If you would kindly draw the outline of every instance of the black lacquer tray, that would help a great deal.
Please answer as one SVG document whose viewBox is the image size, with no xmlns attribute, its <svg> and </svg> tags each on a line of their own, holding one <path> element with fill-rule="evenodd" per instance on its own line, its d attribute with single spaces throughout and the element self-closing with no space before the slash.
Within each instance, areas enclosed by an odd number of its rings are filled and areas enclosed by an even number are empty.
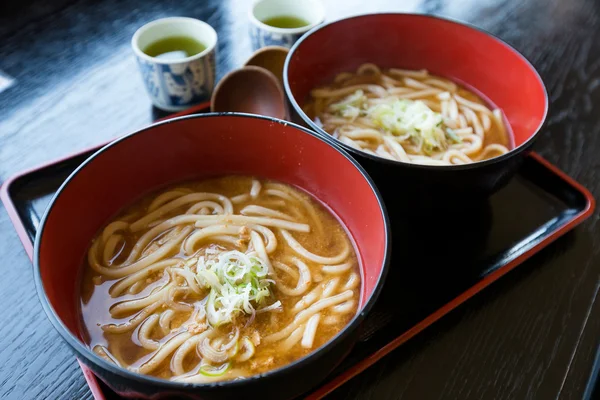
<svg viewBox="0 0 600 400">
<path fill-rule="evenodd" d="M 443 208 L 417 211 L 395 208 L 396 199 L 384 199 L 391 215 L 393 244 L 391 268 L 379 299 L 364 323 L 361 339 L 349 355 L 321 386 L 308 392 L 303 398 L 320 399 L 426 328 L 590 216 L 595 206 L 594 200 L 587 190 L 535 153 L 527 157 L 516 177 L 504 188 L 484 202 L 449 211 Z M 5 182 L 0 194 L 30 259 L 32 254 L 32 243 L 43 211 L 57 189 L 73 170 L 98 149 L 93 148 L 19 174 Z M 120 398 L 86 368 L 81 366 L 95 399 L 115 399 Z M 186 112 L 186 114 L 206 112 L 209 107 L 205 104 Z"/>
</svg>

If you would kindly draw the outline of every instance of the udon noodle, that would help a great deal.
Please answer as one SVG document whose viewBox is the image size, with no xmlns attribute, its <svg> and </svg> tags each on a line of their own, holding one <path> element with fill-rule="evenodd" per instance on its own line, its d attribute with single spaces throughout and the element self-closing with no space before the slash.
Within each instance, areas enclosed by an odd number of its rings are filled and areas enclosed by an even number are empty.
<svg viewBox="0 0 600 400">
<path fill-rule="evenodd" d="M 340 73 L 332 84 L 312 90 L 309 102 L 305 105 L 305 112 L 326 131 L 347 145 L 373 155 L 397 161 L 430 165 L 464 164 L 499 156 L 509 151 L 510 137 L 501 109 L 491 109 L 480 97 L 450 80 L 429 74 L 426 70 L 405 70 L 392 68 L 384 71 L 372 64 L 363 64 L 353 73 Z"/>
<path fill-rule="evenodd" d="M 343 227 L 327 210 L 307 195 L 287 185 L 245 177 L 232 176 L 178 186 L 145 198 L 127 209 L 102 229 L 90 246 L 83 276 L 81 310 L 88 343 L 95 353 L 110 362 L 134 372 L 176 381 L 193 382 L 239 379 L 285 365 L 305 355 L 327 342 L 348 323 L 357 310 L 361 283 L 356 255 Z"/>
</svg>

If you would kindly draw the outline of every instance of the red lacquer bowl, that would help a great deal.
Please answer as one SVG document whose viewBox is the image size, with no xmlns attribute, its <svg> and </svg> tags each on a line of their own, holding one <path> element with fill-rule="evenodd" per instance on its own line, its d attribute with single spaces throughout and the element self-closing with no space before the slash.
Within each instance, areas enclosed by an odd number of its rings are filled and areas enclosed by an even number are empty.
<svg viewBox="0 0 600 400">
<path fill-rule="evenodd" d="M 426 166 L 389 160 L 367 154 L 334 139 L 361 163 L 384 193 L 385 200 L 411 197 L 435 206 L 444 200 L 485 197 L 501 187 L 513 176 L 523 157 L 529 150 L 546 117 L 548 106 L 548 97 L 542 80 L 531 64 L 513 48 L 492 35 L 474 27 L 433 16 L 410 14 L 371 14 L 344 19 L 313 29 L 295 44 L 288 55 L 284 69 L 284 82 L 286 93 L 296 113 L 305 124 L 324 136 L 330 136 L 304 113 L 302 108 L 313 88 L 332 82 L 337 73 L 355 71 L 362 63 L 373 63 L 383 68 L 428 69 L 431 73 L 453 79 L 475 89 L 503 110 L 513 132 L 514 148 L 503 156 L 470 164 L 450 166 Z"/>
<path fill-rule="evenodd" d="M 329 373 L 350 350 L 356 340 L 359 326 L 376 299 L 383 284 L 389 258 L 390 246 L 389 224 L 383 204 L 373 183 L 361 167 L 336 144 L 294 124 L 266 117 L 238 114 L 210 114 L 199 116 L 183 117 L 156 124 L 115 141 L 94 154 L 68 178 L 54 197 L 41 223 L 35 243 L 34 260 L 36 286 L 44 309 L 53 325 L 83 363 L 87 365 L 116 392 L 129 397 L 160 398 L 168 396 L 209 399 L 247 398 L 248 394 L 260 394 L 260 399 L 293 397 L 313 387 Z M 360 310 L 347 327 L 328 343 L 309 355 L 285 367 L 240 381 L 206 384 L 182 384 L 136 374 L 108 363 L 93 353 L 82 341 L 78 303 L 79 276 L 83 261 L 91 240 L 101 227 L 118 211 L 144 194 L 166 184 L 225 174 L 241 174 L 273 179 L 296 186 L 308 192 L 332 210 L 346 227 L 354 242 L 360 257 L 363 281 Z"/>
</svg>

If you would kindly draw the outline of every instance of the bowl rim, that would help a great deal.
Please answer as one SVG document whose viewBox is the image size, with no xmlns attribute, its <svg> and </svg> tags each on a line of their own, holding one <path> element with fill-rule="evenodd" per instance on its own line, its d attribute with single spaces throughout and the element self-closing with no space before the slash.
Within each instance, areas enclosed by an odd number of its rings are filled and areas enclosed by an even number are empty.
<svg viewBox="0 0 600 400">
<path fill-rule="evenodd" d="M 497 36 L 470 23 L 446 17 L 442 17 L 425 13 L 383 12 L 361 14 L 339 19 L 313 28 L 301 37 L 291 48 L 285 61 L 283 73 L 284 89 L 287 98 L 296 112 L 309 127 L 321 135 L 325 135 L 331 138 L 345 150 L 353 155 L 366 158 L 392 167 L 399 166 L 427 170 L 465 170 L 477 168 L 501 162 L 518 154 L 525 150 L 532 144 L 547 121 L 549 106 L 549 98 L 547 88 L 539 73 L 530 61 L 516 49 Z M 292 94 L 288 76 L 289 64 L 299 46 L 313 34 L 332 25 L 349 20 L 388 15 L 425 18 L 451 23 L 468 28 L 482 33 L 505 47 L 526 63 L 537 78 L 543 90 L 544 98 L 544 112 L 539 124 L 529 138 L 519 145 L 511 149 L 505 154 L 489 159 L 477 161 L 467 164 L 437 165 L 428 165 L 413 163 L 409 163 L 397 160 L 391 160 L 383 157 L 375 156 L 352 147 L 335 138 L 317 125 L 307 116 Z"/>
<path fill-rule="evenodd" d="M 293 123 L 275 118 L 253 114 L 232 112 L 198 114 L 178 117 L 155 123 L 141 129 L 134 131 L 114 140 L 97 151 L 76 168 L 61 185 L 52 198 L 44 213 L 35 237 L 33 259 L 34 279 L 38 298 L 47 317 L 53 326 L 76 354 L 83 356 L 91 363 L 118 376 L 144 384 L 150 384 L 170 390 L 193 389 L 214 389 L 220 387 L 237 387 L 263 379 L 272 378 L 298 369 L 317 359 L 326 355 L 328 350 L 345 339 L 358 328 L 379 297 L 388 272 L 391 259 L 391 225 L 383 199 L 372 179 L 357 161 L 332 140 L 323 137 L 308 129 Z M 57 315 L 46 294 L 40 268 L 40 246 L 47 220 L 53 208 L 64 189 L 78 173 L 102 153 L 124 141 L 159 126 L 175 123 L 182 120 L 210 118 L 218 118 L 222 116 L 240 118 L 254 118 L 273 122 L 285 126 L 290 126 L 312 136 L 330 146 L 348 160 L 368 183 L 379 205 L 379 209 L 383 220 L 385 240 L 381 269 L 371 295 L 366 299 L 363 307 L 354 316 L 346 326 L 327 342 L 305 356 L 278 368 L 240 380 L 234 380 L 205 383 L 196 383 L 176 382 L 132 372 L 107 361 L 97 355 L 71 332 Z"/>
</svg>

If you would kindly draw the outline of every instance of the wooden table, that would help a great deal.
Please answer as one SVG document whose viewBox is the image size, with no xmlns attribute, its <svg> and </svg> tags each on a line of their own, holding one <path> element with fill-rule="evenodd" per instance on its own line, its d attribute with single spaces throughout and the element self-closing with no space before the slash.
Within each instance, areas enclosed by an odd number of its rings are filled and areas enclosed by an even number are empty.
<svg viewBox="0 0 600 400">
<path fill-rule="evenodd" d="M 596 299 L 600 282 L 600 229 L 597 213 L 574 232 L 559 240 L 490 288 L 332 394 L 333 398 L 411 399 L 580 398 L 584 393 L 600 338 L 600 302 Z M 129 44 L 133 31 L 146 22 L 161 17 L 179 15 L 195 17 L 209 22 L 219 33 L 218 76 L 242 64 L 250 52 L 246 14 L 249 1 L 237 0 L 183 1 L 161 0 L 57 0 L 53 1 L 27 0 L 0 4 L 0 70 L 16 79 L 12 87 L 0 93 L 0 181 L 19 171 L 118 136 L 149 124 L 156 116 L 145 93 Z M 590 189 L 596 197 L 600 192 L 600 115 L 593 104 L 600 99 L 600 2 L 589 0 L 423 0 L 325 0 L 328 20 L 362 12 L 389 11 L 425 12 L 467 21 L 498 35 L 518 49 L 539 69 L 551 95 L 551 112 L 535 149 Z M 76 361 L 47 320 L 36 297 L 30 263 L 4 210 L 0 212 L 0 398 L 41 398 L 58 399 L 91 398 L 90 393 Z"/>
</svg>

